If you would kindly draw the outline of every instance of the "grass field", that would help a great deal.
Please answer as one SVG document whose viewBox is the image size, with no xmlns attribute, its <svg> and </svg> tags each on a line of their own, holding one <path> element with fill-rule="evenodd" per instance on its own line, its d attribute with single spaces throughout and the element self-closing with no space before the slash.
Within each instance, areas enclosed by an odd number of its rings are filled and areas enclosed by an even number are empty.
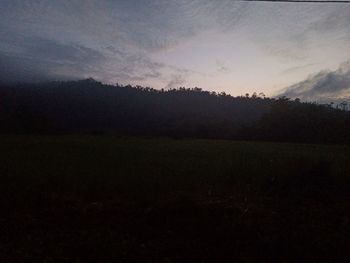
<svg viewBox="0 0 350 263">
<path fill-rule="evenodd" d="M 1 136 L 0 141 L 0 203 L 1 207 L 0 230 L 0 262 L 215 262 L 252 262 L 256 261 L 271 262 L 329 262 L 350 260 L 350 146 L 249 142 L 239 142 L 212 140 L 184 140 L 103 136 Z"/>
</svg>

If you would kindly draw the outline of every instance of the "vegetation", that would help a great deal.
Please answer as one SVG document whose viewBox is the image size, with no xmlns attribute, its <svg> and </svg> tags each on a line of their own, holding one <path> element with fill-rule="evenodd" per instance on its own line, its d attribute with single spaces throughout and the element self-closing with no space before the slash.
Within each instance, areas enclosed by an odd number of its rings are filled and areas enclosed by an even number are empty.
<svg viewBox="0 0 350 263">
<path fill-rule="evenodd" d="M 0 262 L 170 262 L 251 262 L 255 261 L 300 262 L 325 262 L 346 261 L 350 259 L 349 245 L 350 239 L 350 191 L 350 146 L 249 142 L 238 142 L 222 140 L 189 140 L 140 138 L 111 136 L 24 136 L 17 135 L 0 137 L 0 201 L 2 209 L 0 244 Z"/>
<path fill-rule="evenodd" d="M 131 135 L 163 136 L 177 138 L 203 138 L 249 140 L 282 141 L 316 143 L 350 143 L 350 112 L 338 109 L 330 105 L 320 105 L 309 103 L 301 103 L 298 99 L 292 101 L 285 97 L 277 99 L 267 98 L 262 94 L 257 94 L 233 97 L 224 93 L 219 93 L 204 91 L 198 88 L 190 89 L 180 88 L 166 91 L 147 88 L 116 85 L 104 85 L 91 79 L 69 82 L 54 82 L 38 84 L 26 84 L 0 88 L 0 132 L 7 134 L 16 133 L 81 133 Z"/>
<path fill-rule="evenodd" d="M 321 105 L 282 98 L 266 98 L 263 93 L 236 97 L 221 93 L 204 91 L 198 88 L 190 89 L 155 90 L 149 88 L 103 84 L 90 79 L 79 81 L 0 86 L 0 202 L 2 214 L 0 218 L 0 262 L 9 262 L 252 262 L 256 261 L 277 262 L 321 262 L 350 261 L 350 176 L 350 115 L 345 106 Z"/>
</svg>

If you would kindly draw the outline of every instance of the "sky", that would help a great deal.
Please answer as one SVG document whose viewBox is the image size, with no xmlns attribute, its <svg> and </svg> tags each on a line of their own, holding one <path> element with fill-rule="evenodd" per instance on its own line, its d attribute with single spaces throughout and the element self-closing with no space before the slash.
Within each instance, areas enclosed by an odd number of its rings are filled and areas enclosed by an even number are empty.
<svg viewBox="0 0 350 263">
<path fill-rule="evenodd" d="M 257 92 L 263 92 L 269 96 L 283 95 L 318 101 L 341 100 L 350 98 L 350 4 L 338 4 L 245 2 L 230 0 L 176 0 L 170 1 L 156 0 L 0 0 L 0 82 L 35 82 L 39 81 L 81 79 L 91 77 L 103 82 L 149 86 L 154 88 L 199 87 L 206 90 L 221 91 L 235 95 Z"/>
</svg>

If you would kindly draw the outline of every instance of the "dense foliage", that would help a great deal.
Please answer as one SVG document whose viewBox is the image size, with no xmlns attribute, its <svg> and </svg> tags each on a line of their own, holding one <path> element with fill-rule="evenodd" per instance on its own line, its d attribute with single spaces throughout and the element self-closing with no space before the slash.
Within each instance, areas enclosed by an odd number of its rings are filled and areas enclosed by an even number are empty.
<svg viewBox="0 0 350 263">
<path fill-rule="evenodd" d="M 339 110 L 329 106 L 306 103 L 285 98 L 274 99 L 256 95 L 257 94 L 235 97 L 222 93 L 204 91 L 198 88 L 191 89 L 181 88 L 164 91 L 148 88 L 117 85 L 105 85 L 92 79 L 79 81 L 61 82 L 53 82 L 37 84 L 24 84 L 12 86 L 1 86 L 0 91 L 0 119 L 1 123 L 0 132 L 5 133 L 85 133 L 139 135 L 182 137 L 217 138 L 255 140 L 346 143 L 350 142 L 350 115 L 348 111 Z"/>
</svg>

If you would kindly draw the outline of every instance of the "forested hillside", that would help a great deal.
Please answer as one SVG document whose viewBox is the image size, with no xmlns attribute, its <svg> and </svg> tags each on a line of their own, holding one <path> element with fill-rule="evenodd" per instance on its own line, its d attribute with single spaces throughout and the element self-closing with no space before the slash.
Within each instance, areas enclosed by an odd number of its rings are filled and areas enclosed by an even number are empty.
<svg viewBox="0 0 350 263">
<path fill-rule="evenodd" d="M 53 133 L 57 134 L 78 133 L 159 136 L 166 136 L 178 138 L 190 137 L 203 138 L 285 141 L 291 141 L 317 143 L 350 143 L 350 115 L 348 111 L 336 109 L 328 105 L 319 105 L 311 103 L 303 103 L 298 100 L 291 100 L 285 97 L 276 99 L 254 94 L 236 97 L 222 93 L 208 92 L 198 88 L 190 89 L 182 88 L 167 90 L 157 90 L 138 86 L 106 85 L 91 79 L 86 80 L 63 82 L 52 82 L 37 84 L 19 84 L 12 86 L 1 86 L 0 91 L 0 117 L 1 123 L 0 132 L 5 133 Z"/>
</svg>

